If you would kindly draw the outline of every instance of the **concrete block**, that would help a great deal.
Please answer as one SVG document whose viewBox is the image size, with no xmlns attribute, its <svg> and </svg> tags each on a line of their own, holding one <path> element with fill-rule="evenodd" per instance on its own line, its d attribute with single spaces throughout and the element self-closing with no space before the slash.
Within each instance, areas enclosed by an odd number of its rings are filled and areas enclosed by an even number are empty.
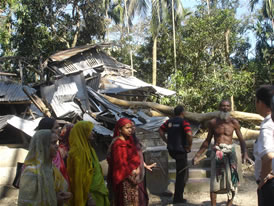
<svg viewBox="0 0 274 206">
<path fill-rule="evenodd" d="M 13 182 L 14 178 L 16 174 L 16 167 L 0 167 L 0 184 L 6 185 L 10 184 L 10 186 Z"/>
<path fill-rule="evenodd" d="M 28 152 L 28 150 L 20 148 L 11 148 L 4 146 L 0 146 L 0 167 L 16 167 L 18 161 L 19 162 L 24 162 L 26 156 Z"/>
</svg>

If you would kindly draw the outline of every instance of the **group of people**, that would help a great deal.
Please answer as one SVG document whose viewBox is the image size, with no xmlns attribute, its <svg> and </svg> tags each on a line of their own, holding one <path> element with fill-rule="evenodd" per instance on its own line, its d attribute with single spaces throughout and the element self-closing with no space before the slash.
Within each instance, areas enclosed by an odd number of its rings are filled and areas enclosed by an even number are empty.
<svg viewBox="0 0 274 206">
<path fill-rule="evenodd" d="M 144 162 L 141 144 L 135 134 L 135 126 L 132 120 L 125 118 L 119 119 L 115 126 L 113 138 L 107 152 L 108 172 L 106 185 L 98 158 L 94 149 L 91 144 L 93 124 L 87 121 L 79 121 L 75 125 L 69 124 L 64 126 L 61 131 L 56 119 L 46 117 L 41 120 L 34 135 L 31 140 L 28 154 L 25 160 L 21 177 L 18 201 L 18 205 L 39 205 L 46 206 L 63 205 L 92 206 L 96 205 L 105 206 L 111 205 L 118 206 L 133 206 L 148 205 L 148 196 L 144 182 L 145 169 L 152 170 L 156 163 L 148 165 Z M 246 145 L 238 121 L 230 116 L 231 104 L 229 100 L 222 100 L 219 106 L 220 116 L 210 120 L 208 124 L 208 134 L 192 161 L 193 165 L 198 164 L 202 156 L 210 145 L 213 137 L 214 142 L 211 148 L 211 164 L 210 197 L 212 206 L 216 206 L 217 194 L 228 194 L 227 206 L 231 206 L 236 193 L 239 180 L 237 164 L 238 163 L 235 146 L 233 142 L 233 131 L 237 136 L 240 144 L 242 156 L 242 161 L 252 161 L 247 154 Z M 274 115 L 274 91 L 273 86 L 263 86 L 256 91 L 256 112 L 265 118 L 261 125 L 260 134 L 254 145 L 255 169 L 255 177 L 258 184 L 258 206 L 269 206 L 273 204 L 274 196 Z M 191 150 L 193 136 L 189 122 L 184 117 L 184 108 L 180 105 L 174 108 L 174 117 L 169 119 L 159 129 L 160 136 L 167 144 L 169 155 L 176 160 L 176 179 L 173 203 L 185 203 L 188 201 L 183 198 L 184 190 L 188 177 L 188 166 L 187 155 Z"/>
<path fill-rule="evenodd" d="M 55 206 L 53 205 L 92 206 L 98 205 L 102 206 L 115 205 L 119 206 L 128 205 L 138 206 L 143 205 L 148 205 L 148 196 L 144 181 L 145 168 L 151 171 L 157 164 L 146 165 L 144 161 L 141 145 L 135 134 L 135 127 L 134 122 L 126 118 L 121 118 L 117 123 L 114 131 L 113 140 L 108 150 L 107 159 L 109 166 L 106 185 L 101 166 L 95 151 L 91 143 L 93 136 L 92 130 L 94 125 L 90 122 L 86 121 L 79 121 L 75 125 L 67 124 L 60 130 L 59 124 L 55 119 L 46 117 L 40 121 L 36 132 L 31 140 L 28 153 L 25 159 L 19 187 L 18 205 Z"/>
<path fill-rule="evenodd" d="M 23 171 L 20 180 L 18 201 L 18 205 L 42 205 L 46 206 L 63 205 L 100 205 L 105 206 L 109 205 L 108 192 L 97 156 L 89 141 L 92 136 L 93 125 L 91 122 L 81 121 L 74 125 L 70 124 L 65 125 L 60 132 L 58 121 L 54 119 L 46 117 L 41 120 L 34 135 L 31 140 L 28 153 L 24 162 Z"/>
<path fill-rule="evenodd" d="M 193 166 L 198 164 L 206 150 L 211 146 L 211 157 L 210 197 L 212 206 L 216 206 L 217 194 L 227 194 L 228 197 L 227 206 L 231 206 L 236 193 L 239 180 L 238 169 L 237 167 L 238 163 L 235 146 L 233 143 L 233 133 L 235 132 L 238 138 L 240 144 L 242 156 L 242 162 L 254 163 L 248 156 L 244 139 L 240 129 L 240 125 L 238 121 L 230 116 L 231 104 L 229 100 L 222 100 L 219 106 L 220 114 L 218 117 L 211 119 L 208 123 L 208 133 L 207 137 L 202 144 L 199 150 L 195 155 L 192 161 Z M 264 119 L 261 124 L 259 136 L 254 144 L 253 155 L 255 159 L 255 177 L 258 184 L 257 192 L 258 194 L 258 206 L 269 206 L 273 205 L 274 199 L 274 111 L 274 86 L 261 86 L 256 92 L 256 110 Z M 183 203 L 188 202 L 183 197 L 184 193 L 184 189 L 188 176 L 187 153 L 191 152 L 192 140 L 193 136 L 191 130 L 189 122 L 184 119 L 184 108 L 180 105 L 174 108 L 175 117 L 169 119 L 159 129 L 160 135 L 167 145 L 170 156 L 176 160 L 176 176 L 175 191 L 173 199 L 173 203 Z M 212 138 L 214 138 L 213 146 L 211 143 Z"/>
</svg>

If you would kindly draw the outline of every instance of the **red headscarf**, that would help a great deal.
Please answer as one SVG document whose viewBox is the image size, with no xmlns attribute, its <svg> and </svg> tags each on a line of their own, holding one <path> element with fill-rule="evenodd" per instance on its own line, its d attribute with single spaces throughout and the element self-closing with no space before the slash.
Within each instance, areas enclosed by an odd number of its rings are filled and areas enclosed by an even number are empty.
<svg viewBox="0 0 274 206">
<path fill-rule="evenodd" d="M 112 179 L 113 188 L 115 189 L 118 184 L 130 175 L 134 169 L 138 168 L 140 164 L 140 160 L 137 149 L 134 143 L 133 138 L 131 135 L 128 139 L 124 140 L 118 138 L 112 143 L 111 148 L 110 158 L 108 160 L 110 168 L 111 171 L 109 171 L 111 174 L 110 178 Z M 129 123 L 130 123 L 131 125 L 132 121 L 126 118 L 123 118 L 119 119 L 115 126 L 114 134 L 113 137 L 115 138 L 120 136 L 120 129 L 124 126 Z"/>
<path fill-rule="evenodd" d="M 124 118 L 120 118 L 117 122 L 115 126 L 113 137 L 114 138 L 120 136 L 120 128 L 121 128 L 127 124 L 132 124 L 132 121 L 130 119 Z"/>
</svg>

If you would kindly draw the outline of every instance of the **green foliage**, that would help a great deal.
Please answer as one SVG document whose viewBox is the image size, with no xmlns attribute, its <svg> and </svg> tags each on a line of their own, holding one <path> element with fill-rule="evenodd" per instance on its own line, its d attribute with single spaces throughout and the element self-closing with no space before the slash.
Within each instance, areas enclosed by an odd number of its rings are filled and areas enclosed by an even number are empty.
<svg viewBox="0 0 274 206">
<path fill-rule="evenodd" d="M 176 75 L 174 72 L 172 38 L 172 29 L 170 21 L 165 23 L 158 34 L 157 67 L 158 80 L 157 85 L 177 91 L 176 96 L 161 99 L 160 103 L 171 105 L 175 105 L 182 102 L 189 111 L 203 112 L 207 112 L 215 110 L 222 99 L 227 98 L 234 97 L 236 109 L 247 111 L 251 111 L 253 106 L 245 102 L 253 102 L 253 98 L 252 94 L 254 90 L 254 72 L 248 71 L 246 65 L 248 62 L 247 51 L 250 47 L 246 39 L 238 35 L 245 30 L 239 20 L 236 19 L 234 10 L 224 9 L 217 9 L 208 16 L 205 9 L 201 8 L 195 14 L 188 17 L 183 26 L 177 25 L 176 31 L 177 63 L 177 70 Z M 142 78 L 151 79 L 151 72 L 148 72 L 151 65 L 152 37 L 150 38 L 147 45 L 141 48 L 137 56 L 140 62 L 137 75 Z M 226 33 L 229 29 L 229 51 L 227 51 L 226 38 Z"/>
<path fill-rule="evenodd" d="M 135 15 L 147 12 L 147 0 L 117 0 L 113 1 L 107 0 L 79 0 L 75 1 L 61 0 L 0 0 L 0 56 L 18 56 L 23 57 L 21 62 L 24 72 L 27 81 L 33 81 L 34 75 L 31 68 L 39 69 L 41 62 L 57 51 L 76 46 L 104 40 L 107 25 L 111 25 L 111 35 L 115 37 L 115 46 L 110 53 L 119 61 L 130 65 L 130 51 L 134 51 L 133 61 L 136 72 L 135 76 L 147 82 L 152 82 L 153 46 L 153 41 L 157 36 L 157 85 L 177 91 L 177 95 L 171 98 L 152 99 L 161 103 L 169 105 L 175 105 L 182 102 L 189 111 L 206 112 L 215 110 L 222 99 L 234 97 L 235 109 L 243 111 L 254 112 L 254 91 L 260 84 L 274 84 L 273 47 L 274 43 L 273 22 L 273 0 L 264 0 L 259 13 L 255 16 L 256 20 L 253 26 L 248 19 L 236 19 L 235 14 L 238 7 L 239 1 L 235 0 L 217 0 L 202 1 L 191 16 L 188 11 L 184 10 L 179 0 L 174 0 L 176 41 L 177 71 L 174 67 L 173 34 L 171 11 L 171 1 L 154 0 L 150 2 L 151 10 L 150 19 L 141 19 L 134 27 L 133 20 Z M 256 50 L 253 59 L 248 56 L 250 45 L 244 36 L 246 31 L 253 32 L 256 36 Z M 2 70 L 18 72 L 18 61 L 10 61 L 1 65 Z M 252 7 L 256 4 L 258 0 L 250 0 Z M 114 21 L 116 25 L 110 24 L 110 18 Z M 209 2 L 209 11 L 206 3 Z"/>
<path fill-rule="evenodd" d="M 256 56 L 255 60 L 251 62 L 251 69 L 257 74 L 256 77 L 257 86 L 261 84 L 273 84 L 274 82 L 273 76 L 274 66 L 274 55 L 273 57 L 274 49 L 273 45 L 274 43 L 274 34 L 271 28 L 271 27 L 267 21 L 258 22 L 260 21 L 258 21 L 254 27 L 254 32 L 255 30 L 257 38 L 256 49 Z"/>
<path fill-rule="evenodd" d="M 176 97 L 172 98 L 169 103 L 175 105 L 180 103 L 184 105 L 189 111 L 204 112 L 208 112 L 216 110 L 218 107 L 219 102 L 223 99 L 229 99 L 232 95 L 236 103 L 236 109 L 243 111 L 246 111 L 247 107 L 246 102 L 249 101 L 253 102 L 252 99 L 253 96 L 249 97 L 250 95 L 250 88 L 253 88 L 253 76 L 251 72 L 233 70 L 229 67 L 225 67 L 220 71 L 218 71 L 204 75 L 203 78 L 195 80 L 193 73 L 188 73 L 184 75 L 182 71 L 178 71 L 175 76 L 175 74 L 171 76 L 171 83 L 170 88 L 177 91 Z"/>
<path fill-rule="evenodd" d="M 34 68 L 39 68 L 41 63 L 52 54 L 58 51 L 79 45 L 88 44 L 104 38 L 105 32 L 105 8 L 103 2 L 100 0 L 87 1 L 83 0 L 74 1 L 60 0 L 19 0 L 17 1 L 6 1 L 5 12 L 3 13 L 6 20 L 2 23 L 6 28 L 0 31 L 0 56 L 17 56 L 24 57 L 23 67 L 30 66 Z M 16 72 L 17 68 L 18 62 L 15 62 L 12 69 Z M 28 77 L 32 75 L 27 75 Z"/>
</svg>

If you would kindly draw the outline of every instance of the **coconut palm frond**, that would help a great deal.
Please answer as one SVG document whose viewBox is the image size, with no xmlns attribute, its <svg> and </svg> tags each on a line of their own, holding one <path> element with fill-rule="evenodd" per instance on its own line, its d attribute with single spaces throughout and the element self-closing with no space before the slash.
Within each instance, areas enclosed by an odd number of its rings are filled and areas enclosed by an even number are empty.
<svg viewBox="0 0 274 206">
<path fill-rule="evenodd" d="M 128 12 L 129 16 L 133 16 L 133 18 L 136 14 L 141 15 L 139 14 L 144 14 L 146 15 L 148 7 L 148 3 L 147 0 L 131 0 L 129 4 L 128 5 Z"/>
<path fill-rule="evenodd" d="M 255 6 L 259 1 L 260 0 L 250 0 L 249 5 L 250 3 L 251 11 L 253 11 Z"/>
</svg>

